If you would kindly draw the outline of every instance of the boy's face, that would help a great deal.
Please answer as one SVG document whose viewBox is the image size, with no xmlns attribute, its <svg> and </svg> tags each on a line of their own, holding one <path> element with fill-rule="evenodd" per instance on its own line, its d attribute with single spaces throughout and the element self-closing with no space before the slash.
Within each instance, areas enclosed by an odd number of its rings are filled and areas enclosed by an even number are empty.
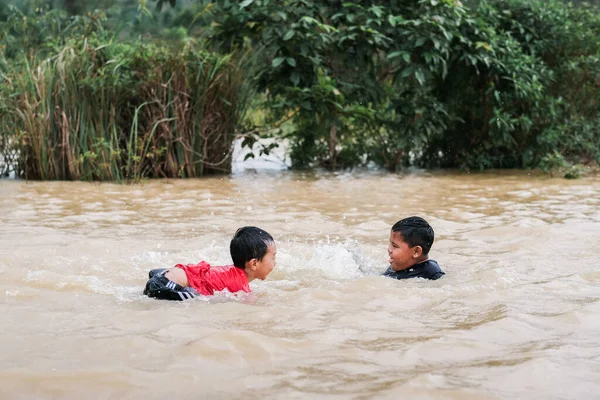
<svg viewBox="0 0 600 400">
<path fill-rule="evenodd" d="M 268 244 L 267 252 L 262 259 L 256 262 L 256 269 L 254 272 L 254 278 L 264 280 L 270 273 L 276 265 L 276 253 L 277 251 L 275 243 Z"/>
<path fill-rule="evenodd" d="M 389 244 L 388 248 L 389 262 L 392 269 L 396 271 L 400 271 L 408 268 L 417 263 L 417 261 L 422 254 L 422 249 L 419 245 L 411 248 L 404 240 L 400 233 L 391 231 L 390 234 Z"/>
</svg>

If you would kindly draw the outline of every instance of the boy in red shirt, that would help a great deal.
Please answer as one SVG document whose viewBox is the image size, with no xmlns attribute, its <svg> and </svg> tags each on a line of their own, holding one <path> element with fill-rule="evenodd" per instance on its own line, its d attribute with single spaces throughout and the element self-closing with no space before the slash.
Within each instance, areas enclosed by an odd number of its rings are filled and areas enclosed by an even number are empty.
<svg viewBox="0 0 600 400">
<path fill-rule="evenodd" d="M 247 226 L 237 230 L 230 244 L 230 252 L 234 265 L 211 267 L 207 262 L 203 261 L 198 264 L 178 264 L 170 269 L 155 269 L 150 271 L 144 294 L 152 298 L 181 301 L 192 298 L 198 295 L 213 295 L 215 291 L 227 290 L 232 293 L 239 291 L 250 292 L 249 282 L 255 279 L 264 280 L 276 265 L 276 248 L 274 240 L 270 234 L 257 227 Z"/>
</svg>

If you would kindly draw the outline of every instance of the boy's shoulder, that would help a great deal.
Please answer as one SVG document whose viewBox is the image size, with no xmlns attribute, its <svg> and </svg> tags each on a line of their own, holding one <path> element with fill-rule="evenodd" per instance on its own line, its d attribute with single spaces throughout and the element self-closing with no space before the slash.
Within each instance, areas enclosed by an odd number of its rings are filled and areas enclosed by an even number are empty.
<svg viewBox="0 0 600 400">
<path fill-rule="evenodd" d="M 434 260 L 428 260 L 421 263 L 415 265 L 407 269 L 399 271 L 394 271 L 390 267 L 385 271 L 383 275 L 396 279 L 423 278 L 432 280 L 436 280 L 442 277 L 445 273 L 440 267 L 438 263 Z"/>
<path fill-rule="evenodd" d="M 445 273 L 440 267 L 436 260 L 428 260 L 423 263 L 422 262 L 424 270 L 428 276 L 427 280 L 428 279 L 435 280 L 441 278 Z"/>
</svg>

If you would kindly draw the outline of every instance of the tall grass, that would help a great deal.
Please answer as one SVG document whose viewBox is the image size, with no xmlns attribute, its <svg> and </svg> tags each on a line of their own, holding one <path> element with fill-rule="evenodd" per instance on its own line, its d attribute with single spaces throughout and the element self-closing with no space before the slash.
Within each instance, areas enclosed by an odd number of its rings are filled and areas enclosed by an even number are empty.
<svg viewBox="0 0 600 400">
<path fill-rule="evenodd" d="M 145 177 L 196 177 L 214 173 L 225 173 L 230 171 L 232 145 L 238 123 L 245 112 L 251 88 L 245 77 L 245 59 L 205 51 L 191 44 L 167 47 L 153 44 L 106 42 L 89 37 L 70 41 L 57 55 L 45 60 L 23 60 L 22 67 L 5 76 L 0 109 L 0 136 L 12 135 L 11 143 L 19 150 L 18 174 L 28 179 L 58 180 L 138 180 Z"/>
</svg>

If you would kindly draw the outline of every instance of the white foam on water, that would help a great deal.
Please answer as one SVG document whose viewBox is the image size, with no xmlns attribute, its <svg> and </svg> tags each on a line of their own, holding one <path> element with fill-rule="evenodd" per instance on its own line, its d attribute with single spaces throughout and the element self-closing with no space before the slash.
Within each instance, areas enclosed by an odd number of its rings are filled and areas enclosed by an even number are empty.
<svg viewBox="0 0 600 400">
<path fill-rule="evenodd" d="M 286 243 L 284 248 L 280 247 L 278 251 L 278 264 L 277 268 L 279 272 L 289 278 L 302 274 L 317 275 L 332 279 L 355 279 L 364 276 L 362 269 L 365 260 L 360 251 L 358 243 L 352 240 L 347 240 L 342 242 L 293 243 Z"/>
<path fill-rule="evenodd" d="M 90 263 L 85 256 L 80 257 L 85 265 L 81 275 L 59 273 L 51 270 L 29 270 L 24 278 L 25 283 L 38 289 L 62 292 L 76 292 L 80 291 L 112 296 L 120 302 L 140 301 L 148 271 L 155 268 L 169 268 L 179 263 L 196 263 L 204 260 L 214 265 L 232 264 L 226 247 L 216 245 L 205 249 L 179 252 L 161 251 L 145 251 L 116 263 L 130 265 L 118 274 L 107 274 L 112 269 L 99 260 Z M 362 253 L 360 243 L 354 240 L 348 240 L 341 242 L 333 241 L 287 243 L 278 250 L 278 265 L 266 282 L 254 281 L 250 286 L 262 293 L 274 290 L 289 290 L 305 285 L 307 281 L 325 280 L 330 285 L 337 285 L 341 281 L 354 280 L 364 276 L 374 274 L 376 262 Z M 219 302 L 230 301 L 249 301 L 242 293 L 234 294 L 225 291 L 217 294 L 209 300 L 200 296 L 201 301 Z M 63 257 L 67 269 L 70 263 Z M 132 281 L 139 282 L 132 285 Z"/>
</svg>

